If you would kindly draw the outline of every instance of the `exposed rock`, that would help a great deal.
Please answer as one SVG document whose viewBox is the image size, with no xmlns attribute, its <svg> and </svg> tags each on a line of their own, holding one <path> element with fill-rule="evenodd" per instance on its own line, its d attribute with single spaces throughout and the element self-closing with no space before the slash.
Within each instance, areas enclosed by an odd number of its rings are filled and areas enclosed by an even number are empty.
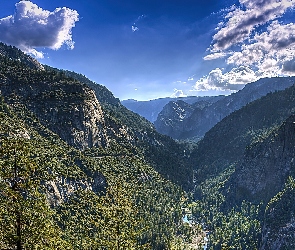
<svg viewBox="0 0 295 250">
<path fill-rule="evenodd" d="M 157 130 L 166 135 L 168 135 L 172 137 L 177 138 L 182 134 L 185 129 L 185 125 L 183 121 L 192 114 L 193 110 L 194 112 L 193 106 L 183 101 L 177 100 L 179 101 L 172 101 L 167 104 L 163 109 L 159 115 L 157 120 L 155 122 L 155 126 Z M 161 118 L 164 117 L 163 119 Z M 163 122 L 158 122 L 161 121 Z"/>
<path fill-rule="evenodd" d="M 64 140 L 76 148 L 83 149 L 95 146 L 104 146 L 108 145 L 110 135 L 128 140 L 132 139 L 123 125 L 111 126 L 113 122 L 108 120 L 104 115 L 100 104 L 97 99 L 93 90 L 86 86 L 76 81 L 70 79 L 66 82 L 50 82 L 38 80 L 24 84 L 12 80 L 0 83 L 0 89 L 2 94 L 8 103 L 12 106 L 21 104 L 36 115 L 42 124 L 60 136 Z"/>
<path fill-rule="evenodd" d="M 96 172 L 93 176 L 92 181 L 84 179 L 73 179 L 62 177 L 58 177 L 56 180 L 47 182 L 45 183 L 46 189 L 46 195 L 50 205 L 53 206 L 57 206 L 64 202 L 67 202 L 70 197 L 79 189 L 87 190 L 91 190 L 95 193 L 99 195 L 105 190 L 107 184 L 104 176 L 100 173 Z"/>
<path fill-rule="evenodd" d="M 278 78 L 269 78 L 261 79 L 256 82 L 247 84 L 243 89 L 235 93 L 225 97 L 215 102 L 212 102 L 208 105 L 202 108 L 196 106 L 192 113 L 191 106 L 188 107 L 190 115 L 186 116 L 185 119 L 172 119 L 177 116 L 177 110 L 169 108 L 170 103 L 165 106 L 155 122 L 155 125 L 158 132 L 168 135 L 175 139 L 193 139 L 198 140 L 204 136 L 206 132 L 210 130 L 215 125 L 225 117 L 249 103 L 271 92 L 285 89 L 293 85 L 295 81 L 295 77 L 287 77 L 285 78 L 282 77 Z M 183 106 L 184 110 L 185 106 Z"/>
<path fill-rule="evenodd" d="M 207 101 L 218 101 L 218 100 L 223 98 L 225 96 L 220 96 L 216 97 L 208 96 L 203 97 L 195 96 L 189 96 L 189 97 L 167 98 L 161 98 L 153 100 L 147 101 L 139 101 L 131 99 L 121 101 L 122 104 L 130 110 L 144 117 L 151 122 L 155 122 L 156 121 L 159 114 L 163 109 L 163 108 L 167 103 L 172 102 L 182 101 L 191 104 L 198 102 Z"/>
<path fill-rule="evenodd" d="M 259 142 L 247 149 L 245 156 L 236 166 L 236 170 L 231 179 L 232 186 L 231 189 L 235 196 L 235 201 L 245 199 L 258 202 L 262 201 L 267 202 L 283 188 L 286 182 L 287 178 L 295 173 L 295 163 L 294 159 L 295 153 L 295 116 L 291 116 L 279 129 L 274 131 L 269 137 L 262 142 Z"/>
<path fill-rule="evenodd" d="M 235 171 L 229 180 L 229 186 L 225 187 L 225 193 L 228 207 L 238 205 L 244 200 L 250 201 L 259 204 L 262 200 L 262 209 L 266 207 L 265 214 L 262 220 L 263 224 L 262 233 L 261 250 L 270 250 L 291 249 L 295 249 L 295 186 L 294 182 L 295 172 L 295 163 L 294 159 L 295 151 L 295 115 L 291 115 L 279 128 L 273 130 L 267 138 L 259 140 L 248 147 L 242 160 L 236 166 Z"/>
<path fill-rule="evenodd" d="M 260 250 L 266 250 L 295 249 L 295 191 L 294 180 L 289 179 L 284 190 L 275 196 L 271 201 L 266 210 L 264 222 L 262 232 L 262 242 Z"/>
</svg>

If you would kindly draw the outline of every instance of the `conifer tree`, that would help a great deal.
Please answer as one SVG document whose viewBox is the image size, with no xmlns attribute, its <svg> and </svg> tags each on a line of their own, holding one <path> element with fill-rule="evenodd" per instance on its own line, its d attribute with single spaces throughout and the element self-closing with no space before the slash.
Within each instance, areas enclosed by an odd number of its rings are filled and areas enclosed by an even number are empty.
<svg viewBox="0 0 295 250">
<path fill-rule="evenodd" d="M 38 164 L 42 161 L 37 160 L 42 156 L 35 156 L 35 147 L 29 139 L 19 138 L 7 138 L 1 140 L 0 153 L 0 202 L 1 206 L 0 211 L 1 226 L 0 233 L 0 243 L 1 248 L 15 249 L 19 250 L 24 249 L 68 249 L 67 245 L 61 238 L 62 232 L 56 224 L 53 219 L 55 215 L 54 211 L 50 208 L 45 195 L 45 191 L 40 182 L 44 181 L 43 176 L 44 167 Z"/>
</svg>

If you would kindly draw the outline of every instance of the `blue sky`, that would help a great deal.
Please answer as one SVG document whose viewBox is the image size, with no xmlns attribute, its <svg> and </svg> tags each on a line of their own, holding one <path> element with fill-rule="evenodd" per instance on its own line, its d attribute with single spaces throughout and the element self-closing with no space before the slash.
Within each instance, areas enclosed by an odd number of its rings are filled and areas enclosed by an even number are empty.
<svg viewBox="0 0 295 250">
<path fill-rule="evenodd" d="M 84 74 L 92 80 L 106 86 L 120 99 L 129 99 L 145 100 L 171 96 L 228 94 L 242 88 L 245 84 L 263 77 L 294 75 L 295 69 L 295 49 L 294 0 L 209 0 L 205 1 L 189 0 L 91 0 L 85 1 L 73 0 L 57 1 L 34 0 L 30 1 L 0 1 L 0 41 L 14 45 L 26 52 L 37 57 L 40 62 L 51 66 L 75 71 Z"/>
</svg>

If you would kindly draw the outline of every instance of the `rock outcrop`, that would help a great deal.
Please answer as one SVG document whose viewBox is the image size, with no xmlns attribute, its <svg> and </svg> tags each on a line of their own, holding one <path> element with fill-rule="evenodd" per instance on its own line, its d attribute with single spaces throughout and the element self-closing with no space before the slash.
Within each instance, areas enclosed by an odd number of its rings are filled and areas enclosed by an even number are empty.
<svg viewBox="0 0 295 250">
<path fill-rule="evenodd" d="M 235 201 L 245 199 L 258 202 L 263 201 L 266 203 L 281 190 L 282 190 L 289 176 L 295 176 L 295 116 L 291 115 L 279 128 L 274 130 L 268 137 L 261 142 L 257 142 L 247 148 L 244 157 L 236 166 L 236 170 L 231 179 L 231 189 L 235 195 Z"/>
<path fill-rule="evenodd" d="M 127 100 L 123 100 L 121 103 L 130 110 L 144 117 L 151 122 L 155 122 L 160 112 L 163 110 L 164 106 L 170 102 L 174 102 L 181 101 L 191 104 L 198 102 L 207 101 L 213 102 L 221 99 L 225 96 L 213 96 L 215 97 L 209 96 L 200 97 L 198 96 L 189 96 L 189 97 L 167 98 L 161 98 L 153 100 L 147 101 L 139 101 L 131 99 Z"/>
<path fill-rule="evenodd" d="M 113 120 L 108 119 L 103 112 L 101 105 L 97 99 L 94 91 L 87 86 L 71 78 L 60 79 L 56 76 L 46 72 L 33 71 L 28 73 L 31 78 L 29 82 L 17 81 L 17 75 L 12 75 L 0 82 L 0 90 L 6 101 L 12 106 L 22 105 L 36 116 L 43 125 L 60 136 L 65 141 L 76 148 L 83 149 L 95 146 L 104 146 L 108 145 L 110 137 L 115 138 L 122 138 L 131 141 L 131 137 L 124 126 L 118 124 L 114 124 Z"/>
<path fill-rule="evenodd" d="M 188 106 L 188 112 L 191 113 L 184 118 L 186 119 L 174 119 L 174 117 L 178 117 L 177 109 L 171 109 L 170 106 L 173 105 L 168 103 L 159 114 L 157 119 L 155 122 L 155 126 L 158 132 L 168 135 L 175 139 L 185 139 L 198 140 L 204 136 L 206 132 L 210 130 L 215 125 L 225 117 L 249 103 L 260 98 L 268 93 L 285 89 L 293 85 L 295 81 L 295 77 L 287 77 L 285 78 L 282 77 L 278 78 L 269 78 L 261 79 L 256 82 L 247 84 L 243 89 L 235 93 L 225 97 L 215 102 L 212 102 L 202 108 L 196 106 L 192 112 L 191 106 Z M 183 107 L 185 109 L 184 104 Z"/>
</svg>

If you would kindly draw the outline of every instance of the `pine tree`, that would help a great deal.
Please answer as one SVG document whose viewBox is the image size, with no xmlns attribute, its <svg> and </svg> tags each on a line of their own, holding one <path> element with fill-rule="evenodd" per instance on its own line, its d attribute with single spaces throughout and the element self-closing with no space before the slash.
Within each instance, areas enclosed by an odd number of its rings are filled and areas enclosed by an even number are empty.
<svg viewBox="0 0 295 250">
<path fill-rule="evenodd" d="M 45 166 L 40 165 L 39 157 L 35 155 L 35 147 L 29 139 L 19 138 L 7 138 L 1 140 L 0 155 L 0 210 L 1 227 L 0 234 L 0 244 L 1 248 L 15 249 L 19 250 L 24 249 L 68 249 L 67 244 L 61 238 L 62 233 L 60 229 L 56 224 L 53 219 L 55 215 L 54 211 L 50 208 L 46 199 L 45 191 L 41 184 L 44 176 Z"/>
</svg>

